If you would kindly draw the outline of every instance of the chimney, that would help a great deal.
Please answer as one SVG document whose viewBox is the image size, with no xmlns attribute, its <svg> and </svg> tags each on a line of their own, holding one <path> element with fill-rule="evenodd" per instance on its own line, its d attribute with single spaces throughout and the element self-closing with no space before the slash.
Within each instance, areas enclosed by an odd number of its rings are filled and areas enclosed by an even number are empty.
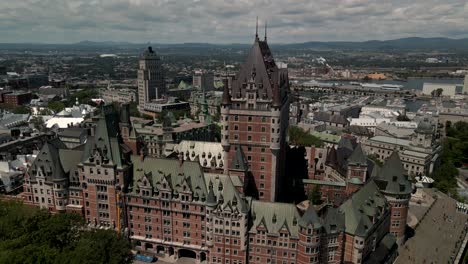
<svg viewBox="0 0 468 264">
<path fill-rule="evenodd" d="M 182 152 L 179 152 L 178 155 L 179 162 L 179 166 L 182 167 L 184 160 L 184 156 Z"/>
<path fill-rule="evenodd" d="M 144 161 L 144 157 L 145 158 L 143 147 L 140 151 L 140 160 L 143 161 Z"/>
</svg>

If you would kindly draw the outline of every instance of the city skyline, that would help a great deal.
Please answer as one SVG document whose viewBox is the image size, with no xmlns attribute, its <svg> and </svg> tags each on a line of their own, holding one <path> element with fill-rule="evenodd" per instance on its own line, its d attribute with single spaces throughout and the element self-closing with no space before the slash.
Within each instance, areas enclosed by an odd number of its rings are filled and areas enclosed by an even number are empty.
<svg viewBox="0 0 468 264">
<path fill-rule="evenodd" d="M 215 43 L 250 43 L 255 27 L 255 20 L 258 15 L 261 36 L 263 33 L 263 27 L 267 21 L 271 43 L 297 43 L 309 41 L 348 41 L 383 40 L 410 37 L 438 37 L 461 38 L 468 37 L 468 26 L 465 22 L 464 14 L 468 9 L 468 4 L 460 0 L 456 0 L 441 2 L 436 0 L 407 2 L 398 0 L 388 1 L 353 0 L 336 3 L 328 1 L 295 1 L 278 3 L 274 1 L 235 1 L 231 2 L 211 1 L 156 1 L 134 0 L 108 1 L 82 1 L 66 2 L 50 0 L 46 1 L 25 1 L 9 3 L 0 3 L 0 31 L 3 43 L 73 43 L 85 40 L 96 41 L 118 41 L 140 43 L 179 43 L 192 42 Z"/>
</svg>

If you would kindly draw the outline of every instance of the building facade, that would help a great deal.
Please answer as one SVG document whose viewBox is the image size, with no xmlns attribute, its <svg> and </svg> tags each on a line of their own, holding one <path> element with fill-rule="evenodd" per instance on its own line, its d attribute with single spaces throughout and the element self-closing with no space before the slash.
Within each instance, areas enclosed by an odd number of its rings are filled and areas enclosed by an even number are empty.
<svg viewBox="0 0 468 264">
<path fill-rule="evenodd" d="M 435 130 L 433 125 L 426 118 L 420 122 L 409 140 L 396 138 L 387 136 L 377 136 L 362 141 L 365 152 L 369 155 L 372 155 L 382 161 L 384 161 L 389 158 L 394 151 L 398 151 L 403 164 L 409 175 L 413 176 L 428 175 L 432 173 L 440 160 L 440 155 L 442 148 L 435 136 Z"/>
<path fill-rule="evenodd" d="M 247 167 L 242 180 L 247 182 L 252 188 L 253 196 L 265 201 L 276 201 L 280 196 L 279 186 L 283 180 L 286 131 L 288 126 L 289 104 L 288 98 L 289 84 L 287 69 L 280 69 L 276 65 L 266 40 L 260 41 L 257 34 L 254 43 L 245 62 L 233 81 L 231 90 L 225 81 L 221 111 L 222 134 L 221 139 L 225 154 L 226 173 L 239 170 L 245 162 Z M 238 153 L 244 154 L 239 162 Z"/>
<path fill-rule="evenodd" d="M 196 70 L 193 75 L 193 81 L 192 86 L 200 90 L 206 91 L 210 91 L 214 89 L 214 74 L 211 72 L 204 70 Z"/>
<path fill-rule="evenodd" d="M 140 109 L 143 109 L 146 103 L 152 100 L 156 99 L 160 99 L 166 95 L 166 89 L 164 75 L 164 71 L 160 57 L 153 51 L 151 47 L 148 47 L 148 49 L 144 51 L 139 61 L 138 78 L 138 102 Z"/>
</svg>

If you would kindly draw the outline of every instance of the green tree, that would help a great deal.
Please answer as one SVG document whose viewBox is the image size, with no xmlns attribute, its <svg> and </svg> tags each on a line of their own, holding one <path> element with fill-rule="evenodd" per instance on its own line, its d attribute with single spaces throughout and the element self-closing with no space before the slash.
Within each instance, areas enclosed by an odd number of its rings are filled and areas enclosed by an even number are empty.
<svg viewBox="0 0 468 264">
<path fill-rule="evenodd" d="M 308 193 L 308 198 L 311 204 L 316 205 L 318 205 L 322 203 L 320 191 L 320 189 L 318 185 L 315 185 L 314 188 L 310 189 Z"/>
<path fill-rule="evenodd" d="M 33 127 L 39 131 L 42 131 L 46 129 L 45 123 L 42 117 L 43 116 L 33 116 L 31 119 L 30 123 L 34 126 Z"/>
<path fill-rule="evenodd" d="M 89 230 L 85 227 L 83 218 L 76 214 L 51 214 L 47 211 L 25 206 L 18 202 L 0 201 L 0 263 L 11 263 L 15 264 L 32 263 L 42 264 L 55 263 L 131 263 L 130 245 L 126 239 L 111 230 Z"/>
<path fill-rule="evenodd" d="M 53 102 L 49 102 L 47 107 L 55 113 L 57 113 L 63 110 L 65 107 L 64 103 L 63 103 L 59 101 L 51 101 Z"/>
<path fill-rule="evenodd" d="M 127 263 L 131 263 L 131 255 L 128 249 L 130 248 L 130 243 L 124 238 L 113 231 L 107 230 L 92 230 L 94 231 L 89 231 L 82 235 L 78 241 L 73 246 L 72 250 L 63 254 L 64 258 L 62 263 L 78 264 L 85 263 L 95 264 L 106 263 L 114 264 Z M 128 250 L 121 250 L 126 249 Z"/>
<path fill-rule="evenodd" d="M 318 138 L 312 135 L 305 131 L 301 128 L 296 126 L 290 126 L 288 130 L 289 140 L 289 141 L 291 145 L 302 146 L 314 146 L 319 147 L 323 145 L 323 142 Z"/>
</svg>

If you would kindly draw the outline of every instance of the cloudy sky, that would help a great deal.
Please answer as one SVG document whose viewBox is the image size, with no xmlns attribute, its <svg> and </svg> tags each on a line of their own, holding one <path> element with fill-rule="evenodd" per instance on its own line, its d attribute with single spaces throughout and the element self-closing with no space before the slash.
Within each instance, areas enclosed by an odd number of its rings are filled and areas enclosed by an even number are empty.
<svg viewBox="0 0 468 264">
<path fill-rule="evenodd" d="M 225 0 L 39 0 L 0 1 L 0 42 L 22 42 L 71 43 L 84 40 L 101 41 L 116 41 L 166 43 L 199 42 L 220 43 L 248 43 L 252 40 L 255 28 L 255 17 L 259 15 L 260 27 L 267 20 L 269 29 L 268 34 L 270 41 L 278 43 L 288 43 L 312 41 L 388 39 L 413 36 L 428 37 L 448 37 L 457 38 L 468 37 L 468 2 L 464 0 Z"/>
</svg>

